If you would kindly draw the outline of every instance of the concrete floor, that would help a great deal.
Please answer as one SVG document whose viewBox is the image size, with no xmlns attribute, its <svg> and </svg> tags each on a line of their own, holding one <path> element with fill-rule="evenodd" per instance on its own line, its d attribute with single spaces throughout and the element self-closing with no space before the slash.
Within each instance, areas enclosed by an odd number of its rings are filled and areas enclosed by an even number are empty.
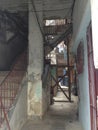
<svg viewBox="0 0 98 130">
<path fill-rule="evenodd" d="M 49 110 L 47 114 L 41 122 L 41 120 L 39 121 L 28 120 L 21 130 L 84 130 L 81 127 L 80 122 L 79 124 L 77 114 L 77 110 L 78 106 L 77 108 L 78 101 L 77 97 L 73 96 L 72 97 L 73 102 L 72 103 L 66 102 L 56 102 L 52 105 L 51 105 Z M 58 92 L 57 97 L 53 98 L 56 100 L 67 100 L 64 95 L 60 92 Z"/>
</svg>

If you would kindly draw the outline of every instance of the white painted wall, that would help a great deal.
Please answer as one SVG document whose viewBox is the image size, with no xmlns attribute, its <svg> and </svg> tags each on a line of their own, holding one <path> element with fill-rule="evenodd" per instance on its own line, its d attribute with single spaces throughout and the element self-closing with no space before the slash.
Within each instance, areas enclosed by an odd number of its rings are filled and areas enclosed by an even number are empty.
<svg viewBox="0 0 98 130">
<path fill-rule="evenodd" d="M 91 12 L 92 16 L 91 14 L 92 20 L 92 36 L 93 42 L 94 56 L 94 62 L 95 68 L 97 68 L 98 70 L 98 0 L 91 0 Z"/>
<path fill-rule="evenodd" d="M 89 90 L 88 73 L 88 66 L 87 49 L 87 43 L 86 36 L 87 28 L 90 22 L 91 17 L 90 12 L 90 0 L 76 0 L 74 11 L 73 18 L 73 50 L 75 54 L 77 52 L 77 48 L 80 41 L 83 40 L 84 46 L 84 70 L 82 74 L 78 75 L 79 81 L 80 98 L 79 107 L 79 119 L 82 125 L 84 130 L 91 130 L 90 123 L 90 107 L 89 94 Z"/>
</svg>

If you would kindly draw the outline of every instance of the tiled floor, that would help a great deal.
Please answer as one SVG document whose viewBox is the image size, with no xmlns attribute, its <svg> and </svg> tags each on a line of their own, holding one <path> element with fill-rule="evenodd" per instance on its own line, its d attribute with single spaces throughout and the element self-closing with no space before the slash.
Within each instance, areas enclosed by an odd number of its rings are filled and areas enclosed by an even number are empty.
<svg viewBox="0 0 98 130">
<path fill-rule="evenodd" d="M 66 102 L 67 103 L 63 102 L 56 102 L 51 106 L 50 107 L 50 108 L 47 114 L 42 121 L 35 121 L 33 122 L 32 120 L 28 120 L 21 130 L 82 130 L 81 127 L 80 123 L 78 122 L 77 113 L 77 106 L 78 102 L 77 101 L 77 97 L 72 96 L 73 103 L 72 101 L 72 103 Z M 60 92 L 57 95 L 56 99 L 55 97 L 56 100 L 60 99 L 62 100 L 66 100 L 65 96 Z"/>
</svg>

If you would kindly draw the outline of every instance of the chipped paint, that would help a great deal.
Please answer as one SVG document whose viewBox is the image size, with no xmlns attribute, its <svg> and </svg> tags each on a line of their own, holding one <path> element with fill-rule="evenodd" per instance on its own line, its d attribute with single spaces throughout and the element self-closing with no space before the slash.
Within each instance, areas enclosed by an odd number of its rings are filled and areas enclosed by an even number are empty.
<svg viewBox="0 0 98 130">
<path fill-rule="evenodd" d="M 38 81 L 30 82 L 29 80 L 28 85 L 28 116 L 36 116 L 34 115 L 38 116 L 42 115 L 42 81 L 40 80 L 36 80 Z"/>
</svg>

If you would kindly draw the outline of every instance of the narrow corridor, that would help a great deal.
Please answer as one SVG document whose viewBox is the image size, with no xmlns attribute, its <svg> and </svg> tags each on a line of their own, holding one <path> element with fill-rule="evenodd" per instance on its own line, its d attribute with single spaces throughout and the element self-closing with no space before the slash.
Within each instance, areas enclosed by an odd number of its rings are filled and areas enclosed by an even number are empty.
<svg viewBox="0 0 98 130">
<path fill-rule="evenodd" d="M 73 101 L 72 103 L 66 102 L 56 102 L 52 105 L 51 105 L 49 110 L 47 114 L 43 119 L 43 120 L 38 121 L 38 119 L 32 120 L 28 120 L 25 124 L 21 130 L 82 130 L 80 123 L 78 121 L 78 116 L 77 112 L 78 106 L 77 108 L 78 102 L 78 101 L 77 97 L 72 95 L 72 101 Z M 58 92 L 57 97 L 56 95 L 55 100 L 65 100 L 65 96 L 60 92 Z"/>
</svg>

